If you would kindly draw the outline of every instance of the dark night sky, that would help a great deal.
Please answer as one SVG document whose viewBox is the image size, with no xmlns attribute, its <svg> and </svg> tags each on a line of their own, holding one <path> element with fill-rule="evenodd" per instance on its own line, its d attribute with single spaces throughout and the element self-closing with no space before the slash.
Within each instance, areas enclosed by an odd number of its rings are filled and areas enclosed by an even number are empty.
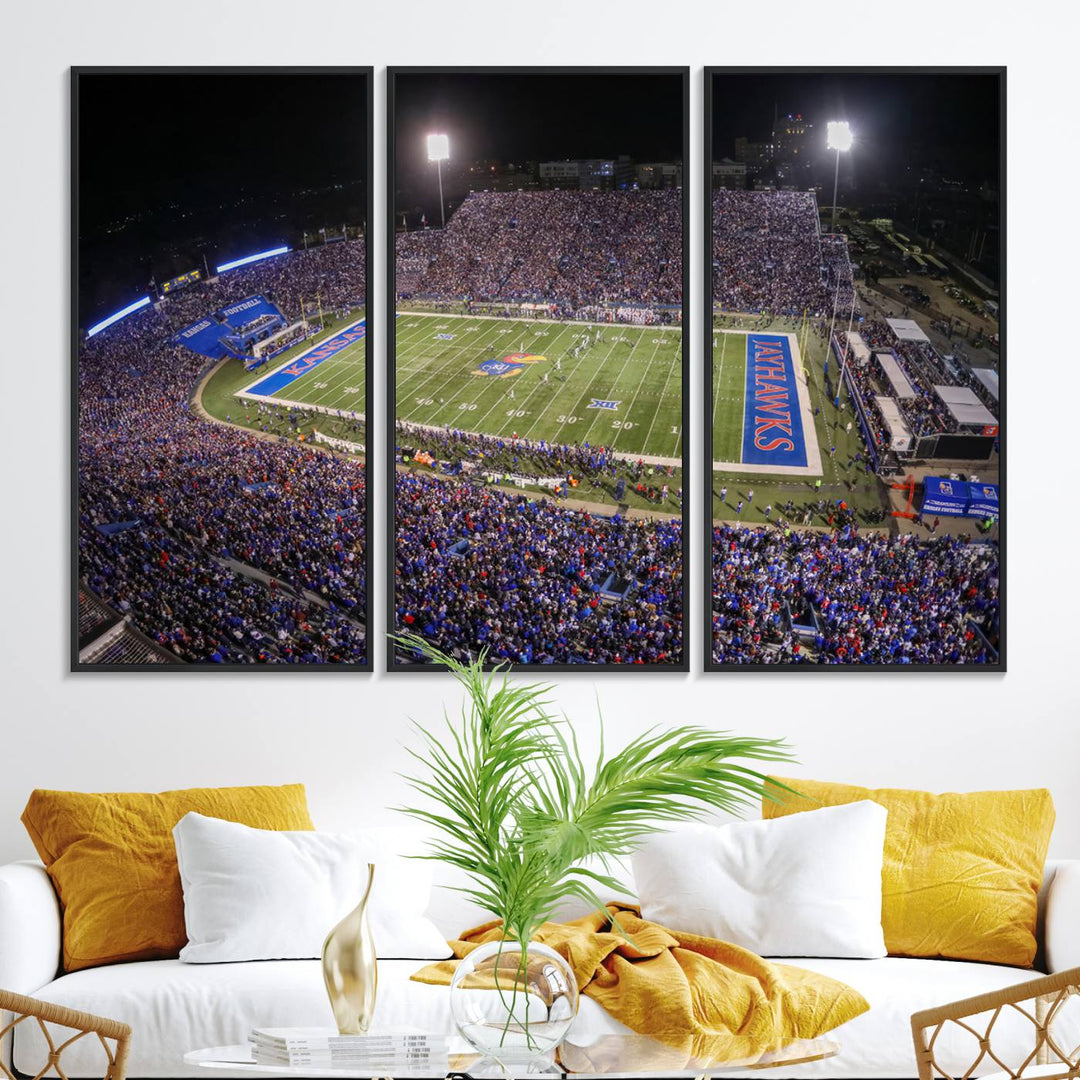
<svg viewBox="0 0 1080 1080">
<path fill-rule="evenodd" d="M 987 179 L 997 186 L 999 113 L 996 76 L 979 74 L 889 73 L 871 74 L 747 74 L 729 73 L 713 75 L 713 158 L 732 156 L 734 139 L 743 134 L 758 142 L 769 139 L 775 102 L 780 114 L 799 113 L 814 125 L 824 147 L 826 121 L 848 119 L 856 138 L 857 164 L 853 153 L 851 164 L 867 177 L 881 176 L 909 164 L 937 166 L 951 178 L 977 184 Z"/>
<path fill-rule="evenodd" d="M 448 133 L 452 161 L 463 162 L 489 158 L 501 161 L 546 160 L 580 157 L 598 158 L 625 154 L 638 161 L 680 161 L 682 156 L 682 78 L 680 74 L 602 73 L 547 74 L 493 73 L 436 75 L 399 73 L 395 82 L 396 185 L 407 199 L 409 191 L 430 186 L 431 166 L 426 159 L 426 134 L 435 131 Z"/>
<path fill-rule="evenodd" d="M 153 273 L 159 280 L 201 264 L 202 251 L 212 259 L 294 238 L 297 230 L 364 220 L 366 167 L 366 94 L 364 73 L 280 72 L 83 74 L 79 83 L 79 162 L 80 320 L 137 296 Z"/>
</svg>

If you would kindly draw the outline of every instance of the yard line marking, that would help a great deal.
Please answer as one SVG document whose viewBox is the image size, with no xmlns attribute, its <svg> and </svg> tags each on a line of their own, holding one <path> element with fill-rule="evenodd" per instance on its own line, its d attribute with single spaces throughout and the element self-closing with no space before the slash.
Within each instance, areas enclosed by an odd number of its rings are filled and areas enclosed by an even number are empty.
<svg viewBox="0 0 1080 1080">
<path fill-rule="evenodd" d="M 362 325 L 366 327 L 365 316 L 341 327 L 327 334 L 318 341 L 313 343 L 301 342 L 301 352 L 291 356 L 287 354 L 275 368 L 260 372 L 254 381 L 241 388 L 243 393 L 252 393 L 256 387 L 260 386 L 288 368 L 295 362 L 312 353 L 324 348 L 327 344 Z M 319 366 L 335 354 L 349 347 L 349 344 L 339 347 L 321 360 L 316 360 L 315 367 Z M 298 380 L 294 377 L 285 385 L 291 385 Z M 264 393 L 256 396 L 268 397 L 272 395 Z"/>
<path fill-rule="evenodd" d="M 653 351 L 642 372 L 630 404 L 627 409 L 624 420 L 629 419 L 640 392 L 641 387 L 649 376 L 650 370 L 661 345 L 668 343 L 666 335 L 662 333 L 654 346 Z M 624 429 L 621 427 L 616 429 L 610 445 L 613 450 L 616 443 Z M 654 421 L 656 413 L 652 414 Z M 642 447 L 647 446 L 647 440 Z M 618 385 L 618 379 L 615 384 Z"/>
<path fill-rule="evenodd" d="M 455 369 L 440 383 L 436 389 L 421 396 L 440 396 L 447 386 L 462 377 L 462 372 Z M 445 372 L 445 368 L 441 371 L 433 367 L 422 381 L 408 390 L 408 394 L 416 395 L 422 391 L 432 379 Z M 472 352 L 476 343 L 471 343 L 467 346 L 457 346 L 450 350 L 441 350 L 437 357 L 430 358 L 433 362 L 438 361 L 440 367 L 448 352 Z M 403 397 L 406 392 L 403 386 L 398 386 L 396 393 L 395 404 L 396 418 L 408 420 L 417 408 L 425 407 L 414 405 L 407 414 L 403 415 L 397 409 L 396 403 L 399 396 Z M 490 330 L 482 331 L 480 338 L 486 337 L 489 332 L 498 328 L 498 320 L 493 320 Z"/>
<path fill-rule="evenodd" d="M 447 400 L 443 402 L 429 418 L 432 422 L 438 414 L 455 405 L 459 406 L 457 413 L 465 411 L 461 406 L 473 404 L 486 388 L 483 384 L 488 382 L 490 377 L 473 376 L 471 367 L 468 371 L 455 367 L 444 381 L 432 394 L 439 395 L 452 383 L 456 384 L 451 392 L 447 393 Z M 476 360 L 473 342 L 466 346 L 462 346 L 461 351 L 465 352 L 467 357 L 472 356 L 467 362 L 478 364 L 493 357 L 488 356 Z M 499 327 L 499 320 L 494 320 L 488 330 L 481 330 L 477 343 L 493 329 L 497 335 Z M 469 385 L 470 381 L 482 384 L 477 388 L 473 388 L 476 398 L 470 397 Z M 424 386 L 428 380 L 441 373 L 433 369 L 428 377 L 419 386 Z M 460 362 L 457 357 L 453 357 L 448 363 L 456 364 Z M 496 349 L 493 355 L 497 356 L 500 350 Z M 497 383 L 502 380 L 490 380 Z M 424 409 L 428 406 L 417 406 Z M 410 419 L 406 416 L 401 419 Z M 410 413 L 415 412 L 415 407 Z"/>
<path fill-rule="evenodd" d="M 491 403 L 485 413 L 471 425 L 480 428 L 489 414 L 503 402 L 510 400 L 502 389 L 504 380 L 489 377 L 471 376 L 474 386 L 475 393 L 464 403 L 481 405 L 490 399 Z M 525 385 L 524 380 L 529 378 L 528 372 L 533 367 L 527 367 L 525 371 L 516 376 L 511 377 L 507 389 L 519 385 Z M 520 407 L 525 405 L 541 384 L 537 382 L 533 389 L 526 398 L 522 399 Z M 530 354 L 530 342 L 518 342 L 525 345 L 524 353 Z M 513 400 L 514 411 L 518 411 L 519 405 L 515 396 Z M 540 350 L 538 346 L 532 355 L 540 355 Z M 563 330 L 553 341 L 557 341 Z M 536 333 L 532 335 L 535 340 Z"/>
<path fill-rule="evenodd" d="M 719 391 L 722 386 L 723 371 L 726 353 L 726 344 L 729 334 L 721 332 L 722 345 L 720 363 L 714 382 L 713 390 L 714 396 L 714 407 L 712 413 L 712 419 L 713 427 L 715 430 L 716 418 L 716 411 L 720 396 Z"/>
<path fill-rule="evenodd" d="M 467 371 L 463 369 L 452 373 L 443 387 L 458 379 L 459 385 L 455 386 L 449 400 L 428 418 L 433 422 L 444 409 L 457 405 L 456 415 L 469 410 L 464 407 L 475 404 L 478 405 L 490 400 L 491 404 L 485 412 L 485 418 L 504 399 L 505 393 L 500 389 L 504 384 L 505 380 L 473 375 L 472 370 Z M 492 327 L 497 334 L 507 330 L 501 325 L 507 320 L 492 320 Z M 512 335 L 508 343 L 517 351 L 522 342 L 515 343 Z M 479 364 L 492 357 L 482 357 L 471 361 Z M 525 350 L 528 351 L 531 343 L 525 342 Z M 457 415 L 450 417 L 450 427 Z M 521 379 L 520 375 L 514 378 L 515 382 Z M 531 335 L 535 341 L 536 332 Z M 498 356 L 499 350 L 493 355 Z"/>
<path fill-rule="evenodd" d="M 288 404 L 294 407 L 321 402 L 325 394 L 321 391 L 316 394 L 314 403 L 304 389 L 316 381 L 334 380 L 339 369 L 346 371 L 346 378 L 352 366 L 363 366 L 362 362 L 353 361 L 350 357 L 366 354 L 366 336 L 359 338 L 283 387 L 274 395 L 256 395 L 248 393 L 251 387 L 259 383 L 334 337 L 364 322 L 365 315 L 358 320 L 346 318 L 341 325 L 322 334 L 318 343 L 302 342 L 286 352 L 281 362 L 270 371 L 261 373 L 256 382 L 233 392 L 233 397 L 243 401 Z M 359 395 L 339 407 L 353 415 L 364 412 L 366 407 L 361 386 Z"/>
<path fill-rule="evenodd" d="M 426 350 L 430 341 L 429 332 L 433 327 L 420 324 L 419 330 L 403 339 L 397 339 L 395 352 L 401 355 L 402 363 L 395 362 L 395 389 L 398 396 L 416 392 L 427 380 L 422 380 L 418 387 L 406 389 L 412 377 L 427 372 L 431 375 L 430 366 L 433 361 L 470 348 L 472 345 L 441 343 L 435 356 L 421 356 L 416 358 L 416 366 L 408 366 L 413 359 L 410 350 L 422 341 Z"/>
<path fill-rule="evenodd" d="M 422 339 L 429 340 L 428 334 L 432 327 L 420 324 L 412 327 L 395 325 L 394 329 L 395 337 L 395 371 L 399 372 L 407 368 L 408 350 L 413 344 Z"/>
<path fill-rule="evenodd" d="M 642 327 L 642 331 L 637 340 L 632 346 L 629 354 L 624 362 L 623 367 L 612 385 L 612 389 L 616 388 L 623 373 L 636 352 L 638 347 L 643 340 L 646 331 Z M 596 410 L 597 415 L 594 416 L 582 438 L 582 446 L 586 443 L 599 416 L 599 414 L 606 410 Z M 592 382 L 590 382 L 586 395 L 592 397 L 591 392 Z M 603 366 L 595 373 L 598 375 Z"/>
<path fill-rule="evenodd" d="M 607 353 L 590 377 L 584 392 L 577 395 L 573 408 L 562 414 L 568 417 L 579 415 L 585 411 L 580 406 L 586 397 L 591 397 L 590 391 L 593 385 L 610 358 L 617 345 L 621 343 L 613 340 Z M 566 425 L 567 420 L 557 428 L 555 435 L 550 441 L 558 443 L 562 441 L 559 436 Z M 580 368 L 587 356 L 582 356 L 574 370 L 575 375 Z M 584 446 L 587 435 L 586 431 L 586 436 L 576 441 L 575 445 Z M 567 389 L 571 388 L 570 379 L 568 375 Z M 636 345 L 631 345 L 631 354 Z"/>
<path fill-rule="evenodd" d="M 545 409 L 530 425 L 523 435 L 524 438 L 529 438 L 533 429 L 547 414 L 551 409 L 557 409 L 557 403 L 563 392 L 568 390 L 574 394 L 578 393 L 573 387 L 573 378 L 588 358 L 587 352 L 578 358 L 572 370 L 566 374 L 562 388 L 557 391 Z M 566 425 L 566 420 L 557 427 L 555 436 L 545 441 L 549 443 L 560 443 L 558 435 Z M 572 408 L 561 415 L 568 416 L 575 415 L 575 409 Z M 575 340 L 575 335 L 571 335 L 571 343 Z"/>
<path fill-rule="evenodd" d="M 410 377 L 427 369 L 429 358 L 421 357 L 418 365 L 410 367 L 411 356 L 409 351 L 420 342 L 427 344 L 433 340 L 432 331 L 437 329 L 438 324 L 426 324 L 420 321 L 410 331 L 406 326 L 399 329 L 395 322 L 395 379 L 399 393 L 403 391 Z M 438 346 L 440 355 L 465 348 L 464 344 L 455 345 L 444 342 Z"/>
<path fill-rule="evenodd" d="M 669 366 L 667 375 L 659 396 L 658 408 L 655 410 L 643 443 L 643 447 L 647 447 L 655 424 L 656 418 L 660 411 L 659 404 L 663 402 L 672 371 L 675 369 L 677 359 L 681 364 L 682 350 L 680 349 L 677 355 Z"/>
<path fill-rule="evenodd" d="M 453 344 L 443 343 L 434 354 L 419 357 L 419 366 L 412 368 L 406 378 L 400 382 L 397 388 L 399 394 L 417 394 L 430 381 L 449 370 L 451 378 L 461 374 L 460 370 L 453 366 L 462 357 L 474 356 L 482 340 L 498 328 L 498 320 L 484 320 L 477 337 L 471 338 L 468 343 Z M 426 351 L 430 348 L 425 339 L 423 343 L 414 340 L 408 343 L 408 347 L 414 349 L 419 346 Z M 410 380 L 419 375 L 424 376 L 419 383 L 409 386 Z"/>
<path fill-rule="evenodd" d="M 296 382 L 292 396 L 298 400 L 304 400 L 313 405 L 344 407 L 351 407 L 357 395 L 353 395 L 353 402 L 344 402 L 343 389 L 345 385 L 363 382 L 364 361 L 361 353 L 358 349 L 356 357 L 342 356 L 337 364 L 327 364 L 327 370 L 317 379 L 320 369 L 308 373 Z M 327 384 L 322 390 L 315 387 L 318 382 Z M 363 393 L 362 385 L 357 387 L 359 394 Z"/>
</svg>

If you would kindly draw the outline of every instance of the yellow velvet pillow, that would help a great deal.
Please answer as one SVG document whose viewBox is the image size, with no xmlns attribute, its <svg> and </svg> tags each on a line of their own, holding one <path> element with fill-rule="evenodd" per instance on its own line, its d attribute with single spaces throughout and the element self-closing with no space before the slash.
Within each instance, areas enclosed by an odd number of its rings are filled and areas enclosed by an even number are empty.
<svg viewBox="0 0 1080 1080">
<path fill-rule="evenodd" d="M 175 958 L 186 942 L 182 891 L 171 829 L 185 814 L 192 811 L 262 829 L 312 830 L 303 784 L 274 787 L 264 786 L 171 791 L 155 794 L 131 793 L 97 794 L 34 790 L 21 818 L 55 886 L 63 911 L 63 962 L 66 972 L 123 961 Z"/>
<path fill-rule="evenodd" d="M 896 789 L 873 789 L 815 781 L 774 778 L 802 794 L 804 799 L 775 787 L 770 790 L 781 802 L 763 799 L 763 817 L 770 819 L 820 807 L 871 799 L 888 809 L 883 866 L 882 924 L 888 953 L 917 957 L 943 957 L 1031 967 L 1036 951 L 1037 896 L 1055 816 L 1051 794 L 1045 789 L 936 794 Z"/>
</svg>

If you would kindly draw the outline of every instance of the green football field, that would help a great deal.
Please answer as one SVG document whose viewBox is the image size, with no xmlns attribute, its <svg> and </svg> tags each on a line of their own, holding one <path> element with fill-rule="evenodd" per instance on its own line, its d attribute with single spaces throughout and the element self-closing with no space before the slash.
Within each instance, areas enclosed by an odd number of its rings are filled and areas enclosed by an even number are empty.
<svg viewBox="0 0 1080 1080">
<path fill-rule="evenodd" d="M 714 384 L 713 407 L 713 457 L 715 461 L 736 462 L 741 460 L 743 438 L 746 367 L 746 339 L 743 335 L 721 332 L 714 334 L 713 361 Z"/>
<path fill-rule="evenodd" d="M 586 348 L 581 343 L 588 330 L 588 324 L 509 320 L 401 312 L 396 323 L 396 416 L 399 421 L 454 428 L 494 436 L 511 436 L 577 445 L 589 443 L 627 454 L 661 459 L 661 463 L 682 465 L 682 336 L 680 328 L 638 327 L 609 324 L 594 324 L 591 336 L 602 335 Z M 514 354 L 526 354 L 530 362 L 513 365 Z"/>
</svg>

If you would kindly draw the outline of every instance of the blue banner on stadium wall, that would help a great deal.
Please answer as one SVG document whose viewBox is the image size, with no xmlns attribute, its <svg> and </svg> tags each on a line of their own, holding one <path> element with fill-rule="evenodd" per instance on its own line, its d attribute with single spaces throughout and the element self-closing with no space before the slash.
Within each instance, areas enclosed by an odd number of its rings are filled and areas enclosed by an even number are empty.
<svg viewBox="0 0 1080 1080">
<path fill-rule="evenodd" d="M 924 480 L 924 495 L 920 510 L 922 514 L 930 514 L 950 516 L 966 516 L 969 498 L 969 486 L 967 482 L 927 476 Z"/>
<path fill-rule="evenodd" d="M 969 498 L 967 510 L 967 516 L 983 519 L 997 519 L 999 515 L 999 490 L 998 485 L 971 481 L 968 485 L 969 493 Z"/>
<path fill-rule="evenodd" d="M 255 295 L 236 302 L 220 309 L 214 313 L 214 317 L 234 329 L 241 327 L 264 315 L 272 315 L 281 317 L 281 313 L 277 307 L 261 295 Z"/>
<path fill-rule="evenodd" d="M 752 464 L 805 467 L 808 460 L 789 338 L 785 335 L 749 334 L 747 340 L 745 393 L 742 462 Z"/>
<path fill-rule="evenodd" d="M 227 350 L 221 340 L 229 328 L 207 316 L 179 331 L 173 338 L 173 343 L 182 345 L 195 352 L 213 359 L 220 359 L 227 355 Z"/>
</svg>

